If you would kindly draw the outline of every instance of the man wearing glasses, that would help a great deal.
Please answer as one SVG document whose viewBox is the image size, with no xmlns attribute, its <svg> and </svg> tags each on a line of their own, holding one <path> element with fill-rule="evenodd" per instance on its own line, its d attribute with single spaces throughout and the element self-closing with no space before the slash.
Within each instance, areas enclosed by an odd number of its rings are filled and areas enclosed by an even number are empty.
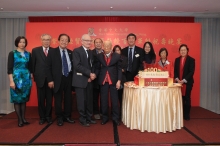
<svg viewBox="0 0 220 146">
<path fill-rule="evenodd" d="M 89 124 L 97 124 L 95 123 L 97 122 L 92 119 L 93 111 L 93 92 L 92 94 L 93 89 L 92 82 L 96 77 L 94 73 L 93 60 L 93 55 L 91 50 L 89 50 L 89 49 L 91 45 L 92 41 L 91 37 L 87 34 L 84 34 L 81 39 L 82 46 L 73 50 L 73 56 L 72 54 L 73 62 L 73 75 L 72 84 L 75 88 L 77 102 L 77 106 L 79 114 L 80 114 L 79 121 L 81 125 L 87 127 L 91 125 Z"/>
<path fill-rule="evenodd" d="M 66 34 L 60 34 L 58 38 L 58 41 L 59 45 L 57 48 L 49 50 L 48 55 L 46 60 L 47 64 L 47 73 L 48 85 L 52 90 L 53 88 L 55 103 L 55 113 L 57 117 L 57 124 L 58 126 L 62 126 L 64 121 L 70 123 L 75 123 L 75 121 L 71 119 L 72 98 L 72 85 L 71 87 L 72 79 L 72 51 L 68 49 L 67 48 L 68 45 L 70 41 L 70 37 Z M 64 110 L 62 113 L 62 101 L 64 98 Z"/>
<path fill-rule="evenodd" d="M 38 106 L 38 112 L 40 117 L 39 124 L 41 125 L 45 123 L 47 121 L 48 125 L 52 123 L 52 91 L 48 86 L 46 72 L 46 58 L 48 54 L 48 51 L 53 48 L 50 47 L 51 37 L 49 34 L 44 34 L 41 36 L 41 40 L 42 46 L 32 49 L 32 66 L 34 78 L 34 80 L 36 83 L 37 88 Z"/>
</svg>

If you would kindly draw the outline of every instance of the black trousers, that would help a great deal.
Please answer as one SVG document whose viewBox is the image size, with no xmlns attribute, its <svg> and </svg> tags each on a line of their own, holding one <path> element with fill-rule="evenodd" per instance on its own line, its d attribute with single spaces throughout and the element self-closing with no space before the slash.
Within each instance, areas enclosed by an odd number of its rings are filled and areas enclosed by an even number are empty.
<svg viewBox="0 0 220 146">
<path fill-rule="evenodd" d="M 52 117 L 52 104 L 53 90 L 48 87 L 48 84 L 46 80 L 45 81 L 43 87 L 37 87 L 38 104 L 38 109 L 39 115 L 41 119 L 50 118 Z"/>
<path fill-rule="evenodd" d="M 112 107 L 112 119 L 115 120 L 119 120 L 119 114 L 118 97 L 118 92 L 115 85 L 108 85 L 110 84 L 106 82 L 104 85 L 101 85 L 101 101 L 102 117 L 102 121 L 106 121 L 109 120 L 109 115 L 107 114 L 109 114 L 108 109 L 109 105 L 108 103 L 108 99 L 109 89 L 110 91 L 110 96 L 112 104 L 111 103 Z"/>
<path fill-rule="evenodd" d="M 191 93 L 193 85 L 186 85 L 186 91 L 185 96 L 182 97 L 183 101 L 183 113 L 185 118 L 186 118 L 190 117 L 191 103 Z"/>
<path fill-rule="evenodd" d="M 65 77 L 63 74 L 61 81 L 60 87 L 58 91 L 55 94 L 54 92 L 55 106 L 55 113 L 58 118 L 64 118 L 62 117 L 68 118 L 66 117 L 71 117 L 72 105 L 72 92 L 71 88 L 72 88 L 71 82 L 72 80 L 71 75 L 68 75 L 68 77 Z M 64 110 L 62 113 L 62 103 L 64 100 Z"/>
<path fill-rule="evenodd" d="M 93 113 L 96 114 L 100 114 L 100 109 L 99 104 L 100 106 L 99 102 L 100 104 L 99 100 L 100 94 L 100 89 L 94 88 L 93 89 Z"/>
<path fill-rule="evenodd" d="M 75 87 L 76 96 L 77 102 L 77 108 L 80 115 L 79 120 L 82 122 L 86 122 L 86 120 L 91 120 L 91 118 L 93 114 L 93 87 L 91 82 L 88 83 L 86 88 L 81 88 Z"/>
</svg>

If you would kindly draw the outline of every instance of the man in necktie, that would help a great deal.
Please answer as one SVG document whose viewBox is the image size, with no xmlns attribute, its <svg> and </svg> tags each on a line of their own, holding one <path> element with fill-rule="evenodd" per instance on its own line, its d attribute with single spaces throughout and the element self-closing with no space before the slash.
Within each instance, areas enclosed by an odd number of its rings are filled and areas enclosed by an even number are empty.
<svg viewBox="0 0 220 146">
<path fill-rule="evenodd" d="M 96 71 L 95 69 L 96 75 L 100 74 L 99 75 L 98 82 L 100 86 L 101 100 L 102 117 L 102 121 L 101 123 L 102 125 L 106 124 L 109 120 L 108 103 L 108 98 L 109 92 L 110 90 L 110 95 L 112 106 L 111 105 L 112 111 L 112 118 L 113 122 L 117 125 L 120 125 L 119 118 L 119 114 L 118 95 L 118 91 L 117 91 L 120 87 L 121 80 L 122 76 L 121 62 L 120 59 L 121 59 L 119 54 L 115 53 L 112 52 L 112 43 L 109 41 L 105 41 L 104 44 L 104 52 L 97 55 Z"/>
<path fill-rule="evenodd" d="M 136 41 L 137 38 L 135 34 L 131 33 L 129 35 L 128 33 L 127 40 L 128 46 L 123 49 L 122 50 L 122 55 L 128 58 L 128 67 L 126 73 L 126 80 L 129 81 L 133 81 L 135 76 L 137 75 L 139 70 L 143 70 L 143 56 L 144 52 L 143 49 L 135 45 Z"/>
<path fill-rule="evenodd" d="M 92 82 L 96 77 L 94 73 L 93 58 L 93 56 L 91 50 L 89 50 L 91 45 L 92 41 L 91 37 L 87 34 L 84 34 L 81 39 L 81 44 L 83 45 L 79 47 L 74 49 L 72 59 L 73 57 L 73 75 L 72 84 L 75 88 L 77 103 L 77 108 L 80 115 L 79 120 L 79 121 L 82 126 L 89 127 L 91 123 L 92 124 L 96 124 L 96 121 L 92 119 L 93 111 L 93 86 Z"/>
<path fill-rule="evenodd" d="M 62 126 L 64 121 L 71 123 L 75 123 L 75 121 L 71 119 L 72 103 L 72 55 L 72 51 L 68 49 L 67 48 L 67 44 L 68 45 L 70 41 L 70 37 L 66 34 L 60 34 L 58 38 L 58 41 L 59 45 L 57 48 L 49 50 L 46 62 L 47 62 L 47 68 L 48 86 L 54 91 L 55 107 L 55 113 L 57 117 L 57 124 L 58 126 Z M 62 111 L 62 101 L 64 98 L 64 111 Z"/>
<path fill-rule="evenodd" d="M 52 123 L 52 100 L 53 92 L 48 86 L 48 84 L 46 72 L 46 56 L 48 55 L 48 51 L 53 48 L 50 47 L 51 37 L 49 34 L 44 34 L 41 36 L 41 40 L 42 46 L 32 49 L 32 65 L 34 80 L 36 83 L 37 88 L 38 106 L 38 111 L 40 119 L 39 124 L 41 125 L 45 123 L 47 121 L 48 125 Z"/>
</svg>

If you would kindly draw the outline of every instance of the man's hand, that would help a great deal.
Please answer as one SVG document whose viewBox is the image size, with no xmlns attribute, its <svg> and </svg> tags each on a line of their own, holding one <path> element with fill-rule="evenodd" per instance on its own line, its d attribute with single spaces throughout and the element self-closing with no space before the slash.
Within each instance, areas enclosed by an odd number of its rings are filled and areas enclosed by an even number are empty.
<svg viewBox="0 0 220 146">
<path fill-rule="evenodd" d="M 52 81 L 53 82 L 49 82 L 48 85 L 49 88 L 54 88 L 54 82 Z"/>
<path fill-rule="evenodd" d="M 90 79 L 93 80 L 97 77 L 96 76 L 94 73 L 90 73 Z"/>
<path fill-rule="evenodd" d="M 11 87 L 14 91 L 15 89 L 15 85 L 14 81 L 11 81 L 10 84 L 10 89 Z"/>
<path fill-rule="evenodd" d="M 91 78 L 88 78 L 88 82 L 91 82 L 92 81 Z"/>
<path fill-rule="evenodd" d="M 119 90 L 120 89 L 121 81 L 119 79 L 116 84 L 116 89 Z"/>
</svg>

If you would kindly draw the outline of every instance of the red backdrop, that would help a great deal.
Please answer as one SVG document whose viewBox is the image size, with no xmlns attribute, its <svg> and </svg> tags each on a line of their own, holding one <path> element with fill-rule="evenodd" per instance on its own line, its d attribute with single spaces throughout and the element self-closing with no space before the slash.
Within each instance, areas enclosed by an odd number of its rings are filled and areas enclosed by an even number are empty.
<svg viewBox="0 0 220 146">
<path fill-rule="evenodd" d="M 111 40 L 114 45 L 118 44 L 122 47 L 127 46 L 126 40 L 126 36 L 131 32 L 136 34 L 137 38 L 136 45 L 142 47 L 143 47 L 144 42 L 148 41 L 152 42 L 157 55 L 157 59 L 159 58 L 158 53 L 160 48 L 164 47 L 167 48 L 169 53 L 168 60 L 172 61 L 179 56 L 178 49 L 180 45 L 184 43 L 188 45 L 189 49 L 189 55 L 196 59 L 196 67 L 194 76 L 195 82 L 193 87 L 192 96 L 192 106 L 199 106 L 200 90 L 200 53 L 201 31 L 201 25 L 198 23 L 157 23 L 135 22 L 62 22 L 54 22 L 50 23 L 43 22 L 39 23 L 26 23 L 26 35 L 28 42 L 27 50 L 30 51 L 34 48 L 41 45 L 40 36 L 45 33 L 51 34 L 52 38 L 51 47 L 58 47 L 58 38 L 59 34 L 64 33 L 68 34 L 71 39 L 70 45 L 69 43 L 68 48 L 72 50 L 77 47 L 81 45 L 80 40 L 82 34 L 88 33 L 89 30 L 94 32 L 94 36 L 91 38 L 101 38 L 104 40 Z M 37 106 L 37 97 L 36 86 L 34 82 L 32 89 L 30 101 L 26 104 L 29 106 Z"/>
</svg>

